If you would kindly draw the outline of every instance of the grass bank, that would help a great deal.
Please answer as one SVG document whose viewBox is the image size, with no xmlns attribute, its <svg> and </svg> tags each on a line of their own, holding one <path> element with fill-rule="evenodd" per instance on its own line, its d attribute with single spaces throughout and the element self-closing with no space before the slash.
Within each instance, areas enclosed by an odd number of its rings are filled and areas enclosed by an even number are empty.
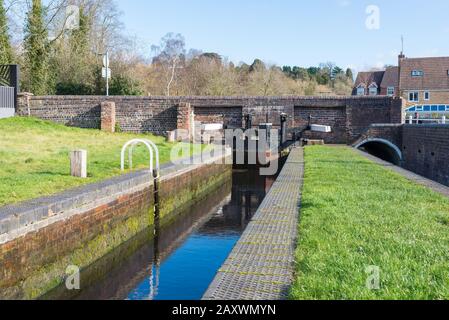
<svg viewBox="0 0 449 320">
<path fill-rule="evenodd" d="M 305 156 L 306 164 L 297 254 L 297 279 L 291 291 L 291 299 L 449 299 L 449 200 L 442 196 L 424 187 L 416 185 L 399 175 L 371 162 L 347 147 L 318 147 L 306 147 Z M 380 285 L 378 290 L 368 289 L 367 282 L 376 285 L 376 281 L 372 281 L 377 271 L 372 266 L 379 268 Z"/>
<path fill-rule="evenodd" d="M 121 174 L 120 167 L 120 151 L 124 143 L 133 138 L 143 138 L 150 139 L 158 145 L 160 153 L 161 162 L 169 161 L 171 149 L 175 144 L 166 143 L 164 138 L 147 134 L 107 133 L 96 130 L 73 128 L 32 118 L 16 117 L 0 120 L 0 206 L 51 194 L 84 184 L 96 182 L 106 178 Z M 69 152 L 75 149 L 84 149 L 88 151 L 88 179 L 75 178 L 70 176 L 70 167 Z M 141 146 L 135 149 L 134 167 L 147 167 L 149 162 L 148 152 Z"/>
</svg>

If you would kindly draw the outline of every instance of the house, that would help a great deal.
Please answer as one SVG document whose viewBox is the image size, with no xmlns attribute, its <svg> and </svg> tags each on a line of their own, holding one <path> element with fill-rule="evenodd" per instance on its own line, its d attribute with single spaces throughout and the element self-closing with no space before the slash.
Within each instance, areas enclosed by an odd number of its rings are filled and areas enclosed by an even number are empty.
<svg viewBox="0 0 449 320">
<path fill-rule="evenodd" d="M 399 93 L 399 67 L 389 67 L 385 70 L 381 86 L 381 90 L 380 95 L 393 96 L 397 96 Z"/>
<path fill-rule="evenodd" d="M 356 79 L 355 84 L 353 91 L 353 95 L 362 96 L 366 95 L 372 96 L 381 95 L 381 86 L 385 71 L 373 71 L 371 72 L 359 72 Z"/>
<path fill-rule="evenodd" d="M 407 100 L 409 105 L 434 105 L 445 104 L 449 105 L 449 57 L 415 58 L 406 58 L 402 53 L 399 57 L 399 84 L 400 96 Z"/>
<path fill-rule="evenodd" d="M 408 58 L 402 53 L 400 53 L 397 67 L 389 67 L 383 71 L 361 72 L 358 74 L 353 91 L 353 95 L 377 95 L 402 97 L 407 101 L 409 106 L 422 105 L 440 105 L 444 104 L 449 105 L 449 57 L 412 58 Z"/>
<path fill-rule="evenodd" d="M 357 77 L 353 91 L 353 95 L 362 96 L 370 96 L 383 95 L 394 96 L 398 95 L 399 91 L 399 67 L 388 67 L 386 70 L 382 71 L 360 72 Z"/>
</svg>

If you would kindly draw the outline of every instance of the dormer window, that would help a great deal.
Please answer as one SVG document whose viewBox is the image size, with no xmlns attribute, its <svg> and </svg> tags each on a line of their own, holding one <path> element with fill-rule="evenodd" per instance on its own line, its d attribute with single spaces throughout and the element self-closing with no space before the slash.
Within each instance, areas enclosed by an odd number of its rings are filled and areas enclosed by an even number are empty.
<svg viewBox="0 0 449 320">
<path fill-rule="evenodd" d="M 357 88 L 357 96 L 364 96 L 365 94 L 365 86 L 364 84 L 360 84 Z"/>
<path fill-rule="evenodd" d="M 422 77 L 424 74 L 425 73 L 421 70 L 414 70 L 411 72 L 411 76 L 414 77 Z"/>
<path fill-rule="evenodd" d="M 369 95 L 372 96 L 376 96 L 378 93 L 378 88 L 377 84 L 373 83 L 369 86 Z"/>
</svg>

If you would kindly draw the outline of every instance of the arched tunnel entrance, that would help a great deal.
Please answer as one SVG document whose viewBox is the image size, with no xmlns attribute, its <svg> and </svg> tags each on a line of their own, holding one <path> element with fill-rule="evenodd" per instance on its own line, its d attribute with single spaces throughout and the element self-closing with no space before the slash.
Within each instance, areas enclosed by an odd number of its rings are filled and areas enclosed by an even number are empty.
<svg viewBox="0 0 449 320">
<path fill-rule="evenodd" d="M 385 161 L 389 162 L 396 165 L 401 165 L 402 159 L 402 154 L 400 150 L 397 146 L 390 142 L 386 140 L 382 139 L 369 139 L 362 142 L 355 146 L 356 148 L 366 152 Z"/>
</svg>

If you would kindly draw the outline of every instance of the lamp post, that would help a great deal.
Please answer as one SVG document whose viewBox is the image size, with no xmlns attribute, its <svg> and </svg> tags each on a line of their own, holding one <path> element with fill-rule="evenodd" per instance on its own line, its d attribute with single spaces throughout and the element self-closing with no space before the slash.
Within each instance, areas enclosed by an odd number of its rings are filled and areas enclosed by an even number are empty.
<svg viewBox="0 0 449 320">
<path fill-rule="evenodd" d="M 102 77 L 105 78 L 106 78 L 106 96 L 109 96 L 109 79 L 111 76 L 111 71 L 109 67 L 110 63 L 109 58 L 109 52 L 108 50 L 104 53 L 99 53 L 95 51 L 92 52 L 95 54 L 95 55 L 103 57 Z"/>
<path fill-rule="evenodd" d="M 106 51 L 106 55 L 105 53 L 103 64 L 105 69 L 106 85 L 106 96 L 109 96 L 109 70 L 110 72 L 109 65 L 109 51 Z"/>
</svg>

